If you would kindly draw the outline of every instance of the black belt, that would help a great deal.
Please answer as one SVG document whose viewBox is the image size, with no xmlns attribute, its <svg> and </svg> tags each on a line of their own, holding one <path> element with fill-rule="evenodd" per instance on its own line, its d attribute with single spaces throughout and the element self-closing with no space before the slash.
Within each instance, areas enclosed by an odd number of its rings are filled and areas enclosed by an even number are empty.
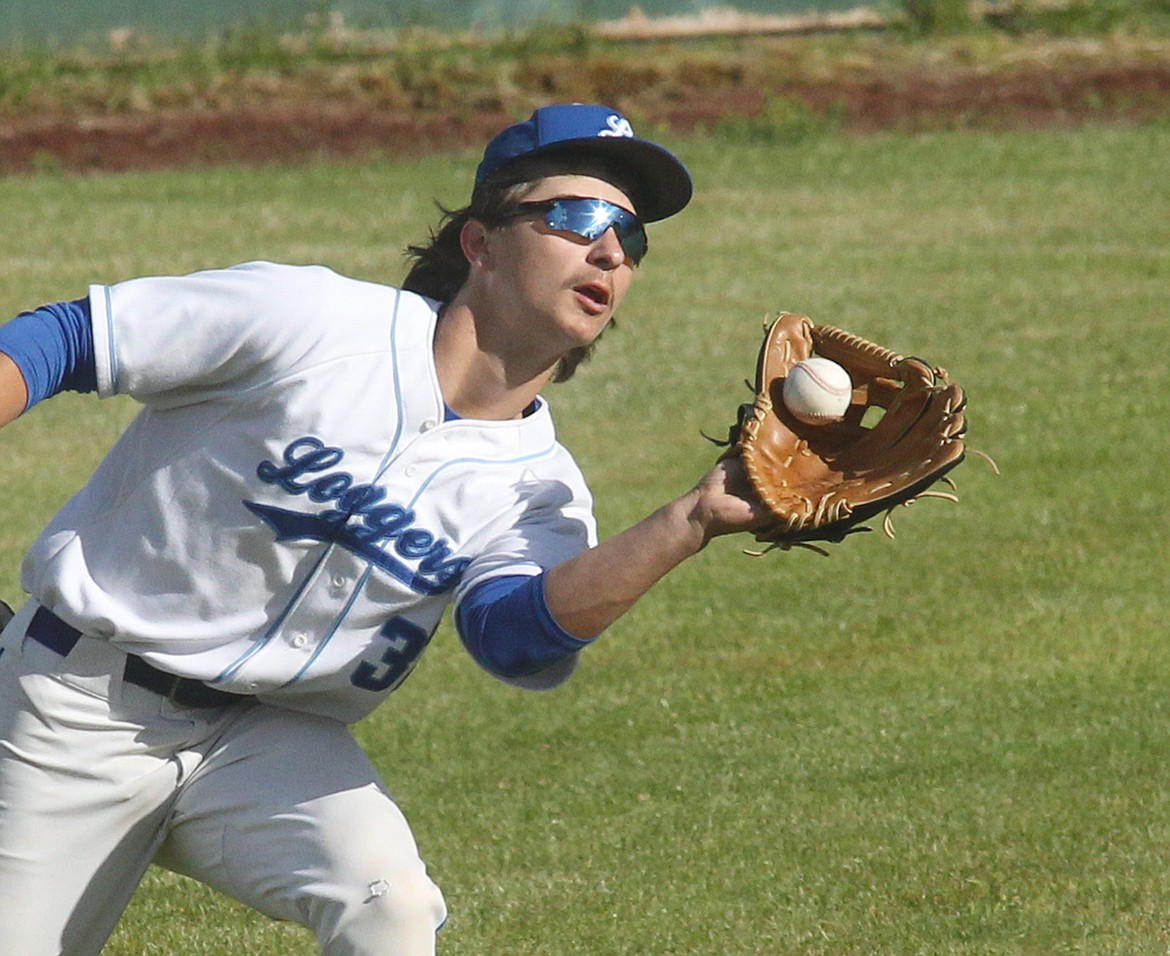
<svg viewBox="0 0 1170 956">
<path fill-rule="evenodd" d="M 127 654 L 123 677 L 126 682 L 153 692 L 181 706 L 196 708 L 210 708 L 219 707 L 249 699 L 247 696 L 229 693 L 209 686 L 201 681 L 176 676 L 157 668 L 141 657 Z M 45 607 L 39 607 L 35 613 L 26 632 L 27 636 L 64 657 L 71 652 L 82 635 L 80 631 L 63 621 Z"/>
</svg>

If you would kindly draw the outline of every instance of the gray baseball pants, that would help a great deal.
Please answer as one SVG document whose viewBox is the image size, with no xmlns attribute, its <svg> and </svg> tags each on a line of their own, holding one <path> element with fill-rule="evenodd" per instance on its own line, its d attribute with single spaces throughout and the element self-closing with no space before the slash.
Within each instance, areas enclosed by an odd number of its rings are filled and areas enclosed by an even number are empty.
<svg viewBox="0 0 1170 956">
<path fill-rule="evenodd" d="M 315 932 L 325 956 L 431 956 L 446 910 L 441 893 L 428 876 L 408 824 L 345 724 L 252 701 L 209 709 L 182 707 L 158 694 L 122 681 L 126 655 L 107 642 L 83 637 L 65 657 L 24 636 L 37 603 L 29 601 L 0 636 L 0 953 L 11 956 L 97 956 L 152 861 L 197 879 L 271 917 L 298 922 Z"/>
</svg>

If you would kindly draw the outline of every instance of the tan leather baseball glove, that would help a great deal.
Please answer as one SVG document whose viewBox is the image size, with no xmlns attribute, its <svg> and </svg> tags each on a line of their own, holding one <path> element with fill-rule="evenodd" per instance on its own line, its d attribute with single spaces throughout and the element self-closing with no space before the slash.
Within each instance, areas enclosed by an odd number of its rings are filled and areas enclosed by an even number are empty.
<svg viewBox="0 0 1170 956">
<path fill-rule="evenodd" d="M 729 454 L 740 454 L 752 487 L 774 516 L 775 522 L 757 533 L 757 540 L 785 550 L 792 547 L 818 541 L 839 542 L 851 533 L 871 530 L 863 523 L 885 513 L 883 527 L 892 538 L 891 509 L 926 496 L 955 498 L 953 494 L 928 490 L 939 481 L 965 458 L 965 391 L 942 370 L 916 358 L 903 356 L 835 327 L 814 324 L 807 316 L 783 312 L 768 325 L 758 358 L 754 402 L 741 406 L 738 424 L 731 429 Z M 853 384 L 852 398 L 842 420 L 809 425 L 797 419 L 785 406 L 782 394 L 786 378 L 795 364 L 815 355 L 830 359 L 847 369 Z"/>
</svg>

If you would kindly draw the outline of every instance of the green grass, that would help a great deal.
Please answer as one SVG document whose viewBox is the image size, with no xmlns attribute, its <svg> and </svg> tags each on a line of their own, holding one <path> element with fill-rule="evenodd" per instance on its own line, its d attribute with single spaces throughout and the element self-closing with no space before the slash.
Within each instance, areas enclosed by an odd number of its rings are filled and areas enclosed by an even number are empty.
<svg viewBox="0 0 1170 956">
<path fill-rule="evenodd" d="M 746 558 L 743 541 L 721 540 L 661 584 L 595 647 L 570 685 L 548 696 L 511 691 L 478 672 L 445 628 L 414 676 L 358 731 L 404 807 L 453 913 L 440 941 L 443 954 L 774 954 L 1006 956 L 1142 956 L 1170 951 L 1170 778 L 1163 485 L 1168 463 L 1165 327 L 1170 301 L 1164 174 L 1168 127 L 1055 132 L 872 137 L 807 135 L 791 146 L 752 136 L 674 143 L 695 169 L 698 197 L 682 218 L 652 227 L 652 250 L 619 325 L 575 382 L 550 392 L 563 436 L 591 478 L 603 532 L 609 535 L 691 484 L 715 453 L 700 433 L 722 434 L 745 390 L 765 312 L 794 309 L 946 366 L 970 393 L 971 445 L 995 457 L 1002 475 L 974 456 L 956 472 L 961 503 L 923 502 L 896 514 L 897 538 L 855 537 L 825 559 L 805 551 Z M 432 221 L 431 196 L 459 203 L 475 157 L 447 162 L 0 181 L 0 209 L 5 223 L 0 312 L 82 293 L 86 283 L 258 258 L 325 262 L 355 275 L 397 280 L 400 248 Z M 134 412 L 130 405 L 67 397 L 44 405 L 3 433 L 0 584 L 14 595 L 21 550 Z M 109 955 L 315 953 L 303 930 L 272 924 L 188 881 L 152 871 L 109 946 Z"/>
</svg>

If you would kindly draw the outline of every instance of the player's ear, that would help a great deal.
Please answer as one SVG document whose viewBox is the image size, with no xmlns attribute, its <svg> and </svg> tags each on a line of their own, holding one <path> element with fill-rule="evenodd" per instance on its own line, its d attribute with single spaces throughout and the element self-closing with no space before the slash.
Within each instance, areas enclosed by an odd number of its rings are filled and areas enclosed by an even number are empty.
<svg viewBox="0 0 1170 956">
<path fill-rule="evenodd" d="M 490 261 L 490 253 L 488 239 L 488 229 L 483 223 L 475 219 L 469 219 L 463 226 L 460 232 L 460 244 L 464 255 L 473 268 L 486 266 Z"/>
</svg>

